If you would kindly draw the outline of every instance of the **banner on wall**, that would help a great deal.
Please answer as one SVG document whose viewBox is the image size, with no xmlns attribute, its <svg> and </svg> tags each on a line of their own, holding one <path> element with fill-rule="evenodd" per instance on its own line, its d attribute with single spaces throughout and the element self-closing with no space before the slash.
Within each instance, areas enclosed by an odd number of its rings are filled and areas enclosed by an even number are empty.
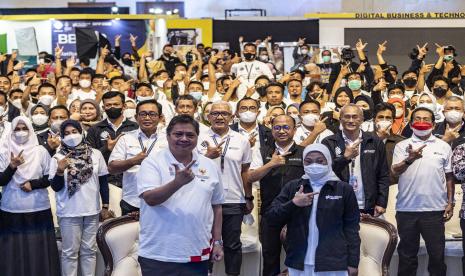
<svg viewBox="0 0 465 276">
<path fill-rule="evenodd" d="M 412 12 L 410 13 L 311 13 L 305 14 L 306 19 L 307 18 L 332 19 L 386 19 L 390 20 L 405 19 L 465 19 L 465 12 Z"/>
<path fill-rule="evenodd" d="M 138 49 L 142 48 L 146 45 L 149 45 L 148 39 L 150 33 L 154 31 L 153 29 L 154 25 L 150 24 L 149 20 L 54 20 L 52 23 L 52 49 L 58 44 L 64 48 L 62 56 L 64 57 L 77 56 L 76 41 L 76 28 L 85 28 L 92 29 L 106 36 L 112 45 L 114 46 L 114 39 L 117 35 L 121 35 L 120 43 L 121 49 L 121 54 L 128 52 L 132 53 L 131 44 L 129 38 L 131 34 L 137 38 L 136 45 Z"/>
</svg>

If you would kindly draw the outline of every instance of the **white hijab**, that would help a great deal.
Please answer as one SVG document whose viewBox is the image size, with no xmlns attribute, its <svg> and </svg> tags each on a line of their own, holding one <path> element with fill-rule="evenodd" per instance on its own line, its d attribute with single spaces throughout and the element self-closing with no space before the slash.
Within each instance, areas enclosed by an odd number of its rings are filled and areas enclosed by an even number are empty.
<svg viewBox="0 0 465 276">
<path fill-rule="evenodd" d="M 9 137 L 9 152 L 7 158 L 9 164 L 11 157 L 12 152 L 14 156 L 18 156 L 21 151 L 23 151 L 22 156 L 25 162 L 17 168 L 17 170 L 13 177 L 14 182 L 22 184 L 27 181 L 31 180 L 36 176 L 37 172 L 42 166 L 41 162 L 42 156 L 36 152 L 36 147 L 40 146 L 38 142 L 37 136 L 35 135 L 31 121 L 27 117 L 23 116 L 19 116 L 14 118 L 12 122 L 12 129 L 11 133 Z M 28 129 L 28 137 L 27 141 L 23 144 L 18 144 L 15 139 L 14 130 L 19 123 L 24 123 Z"/>
<path fill-rule="evenodd" d="M 311 184 L 317 186 L 323 186 L 326 182 L 331 181 L 340 181 L 340 180 L 333 171 L 332 168 L 332 160 L 331 155 L 327 147 L 324 145 L 320 143 L 315 143 L 307 146 L 304 150 L 302 159 L 304 160 L 307 155 L 311 152 L 317 151 L 324 155 L 324 158 L 325 156 L 327 162 L 328 170 L 327 174 L 320 178 L 316 180 L 313 180 Z M 304 179 L 311 179 L 309 175 L 305 174 L 301 177 Z"/>
<path fill-rule="evenodd" d="M 437 103 L 437 100 L 435 96 L 431 93 L 425 92 L 421 92 L 418 98 L 418 101 L 424 95 L 428 96 L 431 99 L 433 107 L 433 111 L 435 118 L 435 122 L 438 123 L 444 121 L 444 116 L 442 110 L 443 109 L 442 106 Z M 417 104 L 417 108 L 418 106 L 420 104 Z"/>
</svg>

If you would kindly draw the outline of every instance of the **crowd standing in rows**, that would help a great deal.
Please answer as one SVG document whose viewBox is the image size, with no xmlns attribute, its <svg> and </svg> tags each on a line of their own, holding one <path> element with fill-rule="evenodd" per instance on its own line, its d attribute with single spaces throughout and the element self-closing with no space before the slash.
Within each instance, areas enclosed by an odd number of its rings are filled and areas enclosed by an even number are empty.
<svg viewBox="0 0 465 276">
<path fill-rule="evenodd" d="M 465 142 L 464 111 L 465 68 L 456 63 L 456 48 L 436 44 L 436 64 L 423 62 L 429 54 L 428 43 L 416 46 L 410 55 L 411 65 L 402 72 L 382 56 L 390 44 L 386 40 L 378 45 L 375 61 L 368 61 L 365 42 L 359 39 L 353 48 L 331 49 L 312 48 L 300 37 L 293 52 L 294 65 L 288 73 L 283 68 L 282 52 L 270 37 L 249 44 L 239 39 L 241 52 L 220 51 L 199 43 L 185 56 L 168 43 L 157 60 L 151 52 L 137 53 L 136 37 L 129 35 L 133 52 L 120 53 L 120 35 L 114 38 L 113 46 L 100 48 L 94 69 L 86 57 L 62 58 L 63 49 L 58 44 L 52 53 L 40 52 L 38 65 L 25 70 L 25 62 L 17 60 L 17 52 L 0 55 L 0 183 L 2 190 L 0 208 L 0 247 L 5 254 L 0 259 L 0 271 L 6 275 L 61 275 L 95 275 L 97 245 L 95 239 L 100 222 L 115 216 L 109 208 L 109 184 L 122 188 L 121 210 L 123 215 L 140 213 L 139 261 L 143 275 L 205 275 L 211 273 L 213 262 L 224 259 L 226 275 L 240 275 L 242 262 L 241 225 L 254 208 L 253 187 L 260 188 L 259 238 L 262 245 L 263 275 L 277 275 L 284 269 L 280 264 L 283 227 L 287 232 L 285 242 L 286 264 L 290 275 L 356 275 L 360 257 L 359 216 L 384 217 L 388 203 L 389 185 L 398 184 L 396 215 L 399 238 L 399 275 L 414 275 L 418 265 L 417 255 L 421 235 L 425 241 L 429 257 L 428 271 L 433 275 L 446 275 L 444 223 L 454 215 L 463 218 L 464 205 L 460 214 L 453 214 L 455 184 L 465 180 Z M 62 244 L 59 254 L 48 193 L 55 193 L 56 211 Z"/>
</svg>

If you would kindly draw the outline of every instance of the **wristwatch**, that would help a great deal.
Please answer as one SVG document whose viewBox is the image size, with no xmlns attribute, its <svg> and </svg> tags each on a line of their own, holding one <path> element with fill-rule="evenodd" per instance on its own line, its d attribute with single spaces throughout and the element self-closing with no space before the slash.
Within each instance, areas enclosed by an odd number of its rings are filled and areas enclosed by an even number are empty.
<svg viewBox="0 0 465 276">
<path fill-rule="evenodd" d="M 223 246 L 223 241 L 221 240 L 214 240 L 213 245 L 214 245 L 217 246 L 215 245 Z"/>
<path fill-rule="evenodd" d="M 244 196 L 245 200 L 249 201 L 253 201 L 254 200 L 254 196 L 245 196 L 245 198 Z"/>
</svg>

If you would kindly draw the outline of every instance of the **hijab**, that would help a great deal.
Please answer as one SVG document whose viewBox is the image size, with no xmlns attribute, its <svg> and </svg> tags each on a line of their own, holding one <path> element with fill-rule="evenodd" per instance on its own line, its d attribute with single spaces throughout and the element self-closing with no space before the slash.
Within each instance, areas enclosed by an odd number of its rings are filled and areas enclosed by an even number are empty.
<svg viewBox="0 0 465 276">
<path fill-rule="evenodd" d="M 8 140 L 9 147 L 9 151 L 7 156 L 8 163 L 12 162 L 11 161 L 11 154 L 18 156 L 21 152 L 25 162 L 17 167 L 16 173 L 14 174 L 13 179 L 15 183 L 23 183 L 32 179 L 35 175 L 38 169 L 42 167 L 41 160 L 42 162 L 42 156 L 36 153 L 37 148 L 35 148 L 40 146 L 36 135 L 33 128 L 32 123 L 29 118 L 23 116 L 19 116 L 14 118 L 12 122 L 12 130 Z M 16 141 L 14 133 L 15 133 L 14 129 L 16 128 L 19 123 L 25 124 L 28 130 L 28 136 L 27 140 L 24 144 L 20 144 Z"/>
<path fill-rule="evenodd" d="M 70 153 L 69 159 L 70 163 L 68 168 L 67 177 L 67 186 L 68 196 L 71 197 L 80 189 L 81 185 L 85 184 L 92 177 L 93 171 L 92 152 L 92 148 L 83 140 L 80 144 L 75 147 L 70 147 L 63 142 L 65 128 L 70 125 L 76 128 L 82 136 L 82 128 L 79 122 L 70 119 L 65 121 L 61 125 L 60 129 L 61 143 L 61 148 L 59 153 L 65 156 Z"/>
<path fill-rule="evenodd" d="M 405 120 L 406 112 L 405 103 L 402 99 L 396 98 L 390 98 L 387 102 L 391 104 L 398 103 L 402 105 L 403 113 L 402 117 L 398 118 L 396 118 L 396 114 L 394 114 L 393 123 L 391 127 L 392 133 L 398 135 L 400 135 L 402 132 L 406 124 Z"/>
<path fill-rule="evenodd" d="M 339 111 L 342 106 L 337 103 L 337 99 L 340 94 L 344 92 L 346 93 L 350 100 L 350 103 L 353 103 L 354 101 L 354 99 L 353 94 L 351 89 L 347 87 L 341 87 L 337 89 L 335 93 L 334 98 L 333 100 L 336 106 L 336 110 Z"/>
<path fill-rule="evenodd" d="M 44 124 L 40 125 L 37 125 L 32 122 L 32 125 L 36 134 L 39 134 L 47 130 L 48 130 L 49 126 L 48 123 L 48 119 Z M 44 109 L 45 113 L 47 114 L 49 113 L 49 109 L 48 107 L 44 105 L 39 103 L 30 109 L 31 119 L 33 115 L 32 115 L 36 109 L 40 107 L 40 108 Z"/>
<path fill-rule="evenodd" d="M 323 186 L 326 182 L 331 181 L 339 181 L 341 180 L 337 177 L 332 168 L 332 160 L 331 155 L 327 147 L 324 145 L 320 143 L 315 143 L 307 146 L 304 150 L 302 159 L 304 160 L 307 155 L 311 152 L 312 152 L 316 151 L 321 153 L 326 158 L 328 170 L 326 174 L 320 178 L 316 180 L 311 181 L 312 186 Z M 304 179 L 311 179 L 309 175 L 305 174 L 301 177 Z"/>
</svg>

